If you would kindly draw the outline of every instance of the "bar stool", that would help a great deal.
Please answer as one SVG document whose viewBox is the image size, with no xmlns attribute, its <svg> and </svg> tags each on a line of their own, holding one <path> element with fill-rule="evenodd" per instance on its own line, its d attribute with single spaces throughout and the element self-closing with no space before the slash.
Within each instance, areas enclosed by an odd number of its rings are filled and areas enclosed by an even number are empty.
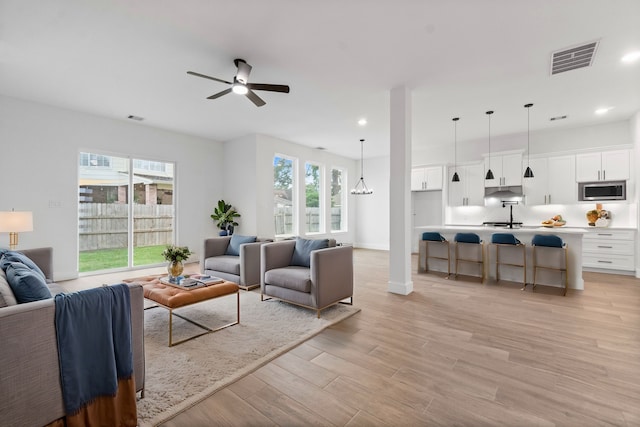
<svg viewBox="0 0 640 427">
<path fill-rule="evenodd" d="M 424 232 L 422 235 L 422 239 L 419 243 L 419 250 L 418 273 L 429 273 L 429 259 L 435 259 L 447 262 L 447 279 L 450 274 L 450 256 L 449 243 L 439 232 Z M 429 245 L 436 245 L 439 249 L 434 248 L 430 252 Z M 445 251 L 446 255 L 442 253 Z"/>
<path fill-rule="evenodd" d="M 537 272 L 538 269 L 542 269 L 560 272 L 560 278 L 564 287 L 563 296 L 566 296 L 568 284 L 567 257 L 567 245 L 558 235 L 534 235 L 531 243 L 533 248 L 533 278 L 532 291 L 535 291 Z M 560 256 L 557 255 L 560 250 Z"/>
<path fill-rule="evenodd" d="M 457 233 L 454 238 L 455 244 L 455 276 L 457 279 L 459 262 L 472 263 L 480 266 L 480 270 L 481 283 L 484 283 L 484 251 L 483 242 L 477 234 L 473 233 Z M 474 252 L 476 253 L 472 256 L 468 254 Z M 462 251 L 465 255 L 460 255 Z"/>
<path fill-rule="evenodd" d="M 526 286 L 526 245 L 522 243 L 511 233 L 493 233 L 491 239 L 491 243 L 496 249 L 496 281 L 500 280 L 500 265 L 522 268 L 523 274 L 523 286 L 522 290 L 524 290 Z M 522 258 L 521 263 L 517 257 L 517 250 L 521 250 Z M 501 260 L 501 250 L 503 253 L 503 257 L 506 256 L 506 260 Z"/>
</svg>

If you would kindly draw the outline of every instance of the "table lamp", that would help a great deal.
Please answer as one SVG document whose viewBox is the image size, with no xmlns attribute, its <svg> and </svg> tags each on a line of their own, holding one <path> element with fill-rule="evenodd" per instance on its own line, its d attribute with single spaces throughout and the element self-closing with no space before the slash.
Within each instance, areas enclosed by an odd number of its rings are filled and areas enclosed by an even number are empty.
<svg viewBox="0 0 640 427">
<path fill-rule="evenodd" d="M 16 249 L 18 242 L 18 233 L 20 232 L 33 231 L 33 217 L 32 212 L 20 211 L 11 211 L 9 212 L 0 212 L 0 232 L 8 232 L 10 237 L 10 249 L 12 250 Z"/>
</svg>

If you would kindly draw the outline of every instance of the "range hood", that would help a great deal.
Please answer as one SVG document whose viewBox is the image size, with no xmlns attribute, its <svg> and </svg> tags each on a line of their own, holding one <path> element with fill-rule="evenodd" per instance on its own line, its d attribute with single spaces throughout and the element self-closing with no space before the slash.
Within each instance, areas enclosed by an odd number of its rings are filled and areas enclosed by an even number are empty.
<svg viewBox="0 0 640 427">
<path fill-rule="evenodd" d="M 485 200 L 490 199 L 496 199 L 500 201 L 511 201 L 515 200 L 520 201 L 523 197 L 523 191 L 522 186 L 503 186 L 501 187 L 489 187 L 485 188 Z"/>
</svg>

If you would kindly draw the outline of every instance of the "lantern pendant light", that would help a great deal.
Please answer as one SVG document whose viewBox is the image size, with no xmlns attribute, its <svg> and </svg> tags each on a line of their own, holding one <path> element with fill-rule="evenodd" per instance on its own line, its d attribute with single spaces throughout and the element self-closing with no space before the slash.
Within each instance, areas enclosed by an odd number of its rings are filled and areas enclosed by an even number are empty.
<svg viewBox="0 0 640 427">
<path fill-rule="evenodd" d="M 489 167 L 485 177 L 486 180 L 490 180 L 494 179 L 494 175 L 492 171 L 491 170 L 491 115 L 495 112 L 493 111 L 487 111 L 486 114 L 488 115 L 489 121 Z"/>
<path fill-rule="evenodd" d="M 533 105 L 534 104 L 530 103 L 523 106 L 528 109 L 527 110 L 527 166 L 526 170 L 524 174 L 524 178 L 533 178 L 534 176 L 529 164 L 530 152 L 530 109 Z"/>
<path fill-rule="evenodd" d="M 373 194 L 373 189 L 368 188 L 364 180 L 363 175 L 363 147 L 364 139 L 360 139 L 361 145 L 361 176 L 356 185 L 350 192 L 354 195 L 368 195 Z"/>
<path fill-rule="evenodd" d="M 457 121 L 460 119 L 457 117 L 452 119 L 454 123 L 454 173 L 452 178 L 452 182 L 460 182 L 460 180 L 459 176 L 457 172 Z"/>
</svg>

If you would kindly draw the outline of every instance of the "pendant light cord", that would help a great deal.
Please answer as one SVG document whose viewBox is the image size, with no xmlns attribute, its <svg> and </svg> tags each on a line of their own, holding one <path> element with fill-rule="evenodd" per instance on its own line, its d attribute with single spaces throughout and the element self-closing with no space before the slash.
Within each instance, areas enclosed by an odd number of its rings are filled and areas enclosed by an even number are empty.
<svg viewBox="0 0 640 427">
<path fill-rule="evenodd" d="M 362 139 L 360 140 L 361 144 L 361 179 L 363 179 L 363 147 L 364 139 Z"/>
</svg>

